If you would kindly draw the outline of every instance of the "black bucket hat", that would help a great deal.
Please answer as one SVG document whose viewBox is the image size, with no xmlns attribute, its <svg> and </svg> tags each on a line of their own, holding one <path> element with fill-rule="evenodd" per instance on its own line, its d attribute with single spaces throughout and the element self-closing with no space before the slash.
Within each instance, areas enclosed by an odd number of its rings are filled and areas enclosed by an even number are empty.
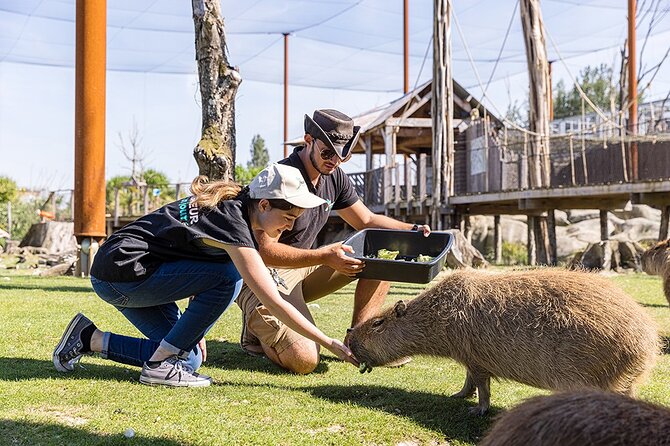
<svg viewBox="0 0 670 446">
<path fill-rule="evenodd" d="M 336 110 L 331 109 L 315 110 L 311 119 L 307 114 L 304 118 L 304 125 L 305 133 L 309 134 L 313 137 L 322 141 L 329 148 L 333 149 L 340 159 L 344 160 L 349 157 L 360 135 L 361 126 L 355 126 L 352 118 Z"/>
</svg>

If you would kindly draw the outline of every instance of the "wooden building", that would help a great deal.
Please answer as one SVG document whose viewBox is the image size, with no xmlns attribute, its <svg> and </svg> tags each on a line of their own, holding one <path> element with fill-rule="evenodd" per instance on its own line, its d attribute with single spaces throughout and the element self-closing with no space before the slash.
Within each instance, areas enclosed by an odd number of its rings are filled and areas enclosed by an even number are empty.
<svg viewBox="0 0 670 446">
<path fill-rule="evenodd" d="M 376 212 L 414 221 L 428 221 L 430 214 L 432 183 L 432 153 L 431 82 L 427 82 L 413 91 L 383 107 L 376 108 L 353 118 L 364 129 L 353 154 L 365 154 L 366 168 L 364 172 L 349 174 L 359 194 L 370 209 Z M 453 119 L 455 146 L 454 186 L 456 194 L 470 191 L 485 192 L 491 189 L 490 181 L 500 182 L 502 177 L 499 136 L 503 123 L 480 103 L 458 83 L 454 82 L 454 114 Z M 443 213 L 449 213 L 448 207 L 444 206 Z"/>
</svg>

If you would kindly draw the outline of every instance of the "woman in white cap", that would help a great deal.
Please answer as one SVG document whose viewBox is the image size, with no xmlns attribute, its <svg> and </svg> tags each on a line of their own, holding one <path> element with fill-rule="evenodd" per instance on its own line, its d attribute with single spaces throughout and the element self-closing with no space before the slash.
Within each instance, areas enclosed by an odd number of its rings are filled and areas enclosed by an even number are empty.
<svg viewBox="0 0 670 446">
<path fill-rule="evenodd" d="M 341 359 L 357 364 L 350 351 L 341 341 L 329 338 L 290 304 L 281 298 L 276 285 L 258 253 L 253 233 L 260 230 L 272 238 L 292 227 L 295 220 L 305 209 L 326 205 L 324 200 L 309 192 L 301 173 L 293 167 L 275 164 L 265 169 L 244 189 L 234 183 L 221 181 L 209 182 L 203 177 L 196 178 L 191 187 L 193 195 L 167 205 L 133 222 L 111 235 L 99 249 L 91 270 L 91 281 L 96 294 L 119 310 L 146 338 L 133 338 L 99 330 L 93 322 L 80 313 L 71 320 L 53 354 L 53 362 L 57 370 L 69 373 L 84 354 L 100 353 L 103 358 L 131 365 L 142 366 L 140 381 L 145 384 L 190 387 L 208 386 L 212 379 L 195 372 L 203 361 L 203 352 L 199 344 L 208 330 L 236 298 L 244 281 L 272 313 L 294 330 L 325 347 Z M 193 296 L 183 315 L 175 302 Z"/>
</svg>

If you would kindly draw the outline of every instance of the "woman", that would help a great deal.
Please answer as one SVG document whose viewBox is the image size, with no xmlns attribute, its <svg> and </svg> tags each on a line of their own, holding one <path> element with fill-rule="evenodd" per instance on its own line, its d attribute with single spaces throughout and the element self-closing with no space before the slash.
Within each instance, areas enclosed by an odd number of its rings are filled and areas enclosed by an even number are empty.
<svg viewBox="0 0 670 446">
<path fill-rule="evenodd" d="M 167 205 L 137 220 L 111 235 L 97 253 L 91 272 L 91 282 L 97 295 L 117 308 L 147 339 L 133 338 L 101 331 L 81 313 L 75 316 L 66 329 L 53 354 L 54 366 L 61 372 L 71 372 L 82 355 L 98 352 L 104 358 L 127 364 L 142 366 L 140 380 L 143 384 L 193 387 L 208 386 L 212 379 L 195 372 L 202 362 L 202 351 L 198 344 L 212 325 L 236 298 L 244 280 L 271 313 L 294 330 L 328 349 L 342 359 L 357 365 L 350 350 L 342 343 L 325 335 L 296 309 L 280 297 L 276 285 L 256 249 L 253 231 L 262 231 L 272 238 L 293 227 L 293 222 L 305 209 L 325 205 L 324 200 L 310 193 L 299 171 L 289 166 L 275 164 L 263 170 L 244 191 L 237 184 L 219 181 L 208 184 L 201 176 L 192 183 L 193 196 Z M 193 295 L 183 315 L 175 302 Z"/>
</svg>

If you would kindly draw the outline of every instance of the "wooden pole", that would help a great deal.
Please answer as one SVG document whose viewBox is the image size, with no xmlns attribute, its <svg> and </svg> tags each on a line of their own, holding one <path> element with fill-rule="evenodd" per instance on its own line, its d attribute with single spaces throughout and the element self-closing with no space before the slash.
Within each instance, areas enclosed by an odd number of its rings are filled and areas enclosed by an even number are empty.
<svg viewBox="0 0 670 446">
<path fill-rule="evenodd" d="M 600 224 L 601 240 L 601 244 L 603 251 L 603 257 L 602 270 L 611 270 L 611 262 L 612 254 L 609 239 L 608 216 L 608 210 L 601 209 L 599 213 L 600 215 Z"/>
<path fill-rule="evenodd" d="M 661 220 L 659 232 L 659 236 L 658 240 L 661 241 L 665 240 L 668 238 L 670 215 L 670 206 L 665 205 L 661 209 Z"/>
<path fill-rule="evenodd" d="M 119 204 L 120 206 L 119 199 L 119 188 L 115 186 L 114 191 L 114 214 L 113 216 L 114 228 L 118 228 L 119 226 Z"/>
<path fill-rule="evenodd" d="M 496 264 L 500 264 L 502 261 L 502 236 L 501 219 L 500 215 L 494 215 L 494 250 L 495 256 L 494 260 Z"/>
<path fill-rule="evenodd" d="M 284 119 L 284 137 L 283 152 L 284 158 L 288 158 L 288 147 L 287 143 L 288 139 L 288 39 L 289 33 L 283 33 L 284 40 L 284 101 L 283 105 Z"/>
<path fill-rule="evenodd" d="M 557 248 L 556 229 L 555 210 L 550 208 L 547 215 L 547 223 L 549 239 L 549 247 L 550 251 L 549 258 L 550 265 L 554 266 L 557 265 Z"/>
<path fill-rule="evenodd" d="M 549 133 L 550 99 L 549 63 L 548 63 L 544 28 L 539 0 L 520 0 L 520 8 L 527 59 L 530 86 L 529 93 L 529 124 L 530 130 L 535 133 L 531 136 L 530 147 L 530 188 L 550 187 Z"/>
<path fill-rule="evenodd" d="M 408 34 L 409 36 L 408 23 L 409 8 L 408 4 L 409 0 L 404 0 L 403 5 L 403 43 L 404 65 L 404 74 L 403 91 L 406 95 L 409 91 L 409 64 L 408 60 L 409 56 L 409 41 Z"/>
<path fill-rule="evenodd" d="M 535 235 L 535 217 L 531 215 L 527 215 L 527 247 L 528 265 L 533 266 L 537 265 L 537 251 Z"/>
<path fill-rule="evenodd" d="M 637 81 L 636 58 L 636 0 L 628 0 L 628 90 L 628 101 L 629 107 L 628 126 L 630 133 L 633 138 L 637 135 L 637 117 L 638 112 L 637 101 Z M 631 161 L 632 181 L 638 180 L 638 148 L 637 144 L 634 140 L 631 145 Z"/>
<path fill-rule="evenodd" d="M 433 71 L 431 111 L 432 121 L 432 155 L 433 165 L 431 217 L 433 229 L 442 229 L 441 209 L 453 192 L 453 89 L 451 59 L 451 29 L 450 25 L 451 9 L 451 0 L 434 0 L 433 53 Z"/>
<path fill-rule="evenodd" d="M 12 237 L 12 228 L 13 224 L 12 217 L 12 206 L 11 201 L 7 201 L 7 231 L 10 237 L 10 240 Z"/>
<path fill-rule="evenodd" d="M 549 121 L 553 121 L 554 120 L 553 97 L 553 88 L 552 71 L 552 67 L 553 61 L 548 61 L 548 70 L 549 92 Z"/>
<path fill-rule="evenodd" d="M 75 171 L 74 204 L 75 210 L 74 233 L 79 241 L 85 238 L 101 239 L 105 237 L 105 108 L 106 94 L 106 0 L 93 1 L 77 0 L 76 7 L 75 117 Z"/>
</svg>

